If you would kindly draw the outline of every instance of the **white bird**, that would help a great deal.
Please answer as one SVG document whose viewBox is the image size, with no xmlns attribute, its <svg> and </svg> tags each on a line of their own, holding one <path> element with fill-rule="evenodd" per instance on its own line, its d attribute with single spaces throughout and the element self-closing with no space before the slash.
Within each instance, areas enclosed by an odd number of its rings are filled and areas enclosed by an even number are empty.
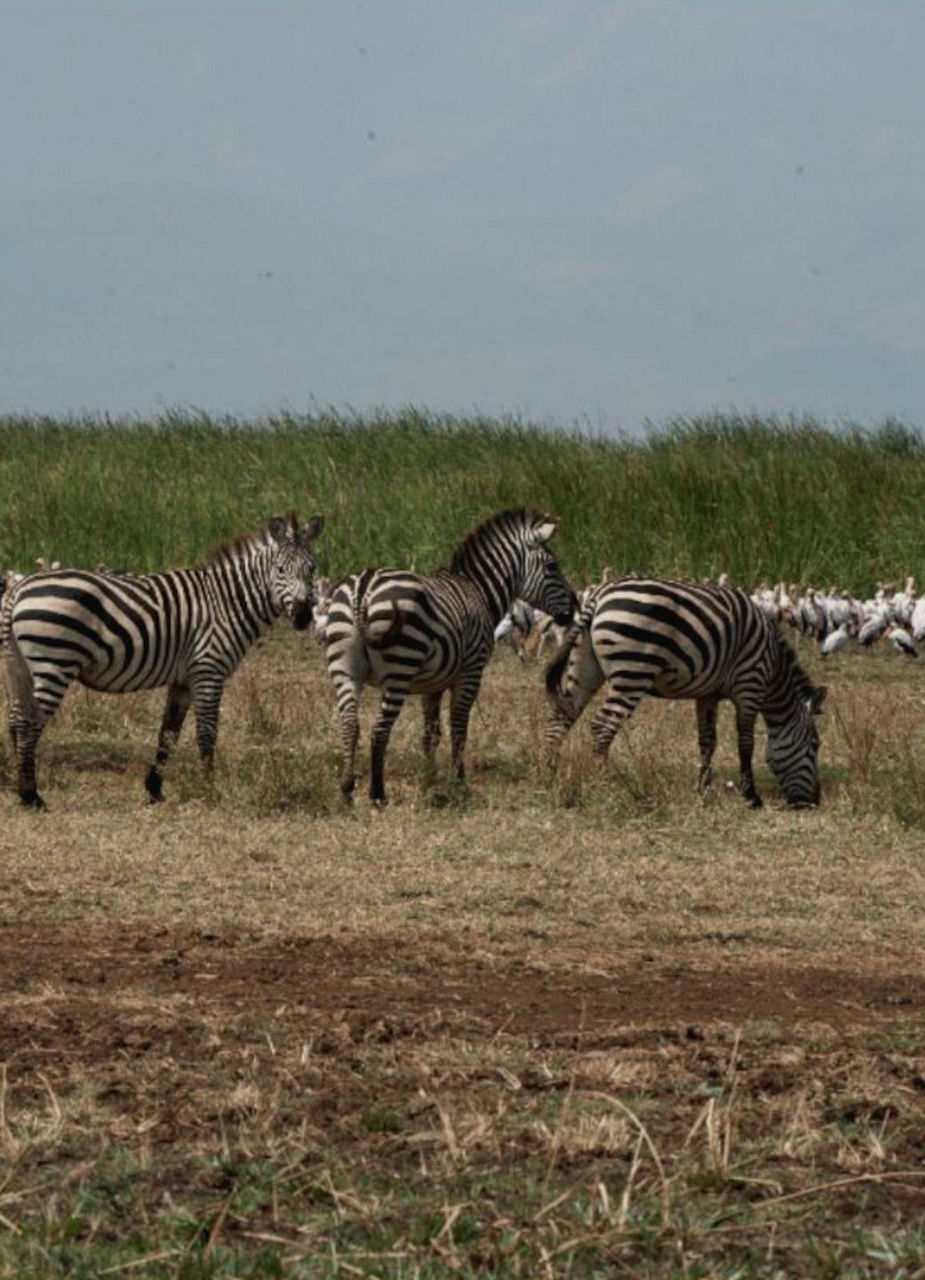
<svg viewBox="0 0 925 1280">
<path fill-rule="evenodd" d="M 894 592 L 890 599 L 890 606 L 894 620 L 905 626 L 910 623 L 915 602 L 914 589 L 914 576 L 910 575 L 906 580 L 905 590 Z"/>
<path fill-rule="evenodd" d="M 867 618 L 859 629 L 858 638 L 860 644 L 867 648 L 883 635 L 889 626 L 889 615 L 887 609 L 879 609 Z"/>
<path fill-rule="evenodd" d="M 855 611 L 852 600 L 844 595 L 836 589 L 832 589 L 822 597 L 817 597 L 823 608 L 826 616 L 829 629 L 836 629 L 844 623 L 851 621 Z"/>
<path fill-rule="evenodd" d="M 912 638 L 906 629 L 893 624 L 889 628 L 887 633 L 895 650 L 906 656 L 917 658 L 918 654 Z"/>
<path fill-rule="evenodd" d="M 779 597 L 776 589 L 771 588 L 763 581 L 752 594 L 752 598 L 762 612 L 769 620 L 775 621 L 780 617 Z"/>
<path fill-rule="evenodd" d="M 820 645 L 820 656 L 824 658 L 840 651 L 846 644 L 849 638 L 849 622 L 843 622 L 834 630 L 829 632 Z"/>
<path fill-rule="evenodd" d="M 314 582 L 315 598 L 312 608 L 312 623 L 315 640 L 322 646 L 327 644 L 326 630 L 329 620 L 329 614 L 333 585 L 330 579 L 323 577 L 318 577 Z"/>
<path fill-rule="evenodd" d="M 498 642 L 508 637 L 512 632 L 514 625 L 512 614 L 508 611 L 496 626 L 493 633 L 495 642 Z"/>
<path fill-rule="evenodd" d="M 497 625 L 494 631 L 495 643 L 508 638 L 521 661 L 526 661 L 533 655 L 528 652 L 529 640 L 539 622 L 546 616 L 523 600 L 518 599 L 513 602 L 512 607 Z"/>
<path fill-rule="evenodd" d="M 913 640 L 917 642 L 925 638 L 925 593 L 917 598 L 914 605 L 910 623 Z"/>
</svg>

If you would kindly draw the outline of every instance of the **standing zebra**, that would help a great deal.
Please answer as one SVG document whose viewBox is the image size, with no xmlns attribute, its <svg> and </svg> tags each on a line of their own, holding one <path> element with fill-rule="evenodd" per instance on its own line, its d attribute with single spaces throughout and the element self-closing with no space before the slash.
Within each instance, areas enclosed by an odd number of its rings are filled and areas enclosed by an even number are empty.
<svg viewBox="0 0 925 1280">
<path fill-rule="evenodd" d="M 316 516 L 301 530 L 294 514 L 272 518 L 263 528 L 224 543 L 206 566 L 141 576 L 61 569 L 30 575 L 4 598 L 0 627 L 10 699 L 10 731 L 17 760 L 19 796 L 24 806 L 45 807 L 36 787 L 35 756 L 39 736 L 74 679 L 94 690 L 123 692 L 169 686 L 155 760 L 144 781 L 150 802 L 162 800 L 162 772 L 191 704 L 194 708 L 199 752 L 207 773 L 211 772 L 223 686 L 247 650 L 276 617 L 286 613 L 298 630 L 309 625 L 314 597 L 312 544 L 323 529 L 323 517 Z"/>
<path fill-rule="evenodd" d="M 518 597 L 566 622 L 571 619 L 576 599 L 546 545 L 557 525 L 545 515 L 514 508 L 495 515 L 469 534 L 453 554 L 449 565 L 428 576 L 401 570 L 368 570 L 341 581 L 331 595 L 326 628 L 328 669 L 335 689 L 345 753 L 341 790 L 350 799 L 356 783 L 355 764 L 359 733 L 358 700 L 363 684 L 372 683 L 381 689 L 380 711 L 372 732 L 370 798 L 375 805 L 385 804 L 384 761 L 391 728 L 409 694 L 423 694 L 425 756 L 431 759 L 440 738 L 440 699 L 449 688 L 452 761 L 458 778 L 464 779 L 464 752 L 470 715 L 493 644 L 493 631 Z"/>
<path fill-rule="evenodd" d="M 551 763 L 555 760 L 561 740 L 605 679 L 609 687 L 608 696 L 591 723 L 595 753 L 604 757 L 615 735 L 645 695 L 696 700 L 701 767 L 698 785 L 703 792 L 711 783 L 718 701 L 729 698 L 735 705 L 742 793 L 752 808 L 761 806 L 752 771 L 755 720 L 760 711 L 768 727 L 767 760 L 792 808 L 818 804 L 820 796 L 817 760 L 819 740 L 815 722 L 827 690 L 814 687 L 776 625 L 742 590 L 656 578 L 632 577 L 600 585 L 585 601 L 547 673 L 546 684 L 552 709 L 546 735 Z"/>
</svg>

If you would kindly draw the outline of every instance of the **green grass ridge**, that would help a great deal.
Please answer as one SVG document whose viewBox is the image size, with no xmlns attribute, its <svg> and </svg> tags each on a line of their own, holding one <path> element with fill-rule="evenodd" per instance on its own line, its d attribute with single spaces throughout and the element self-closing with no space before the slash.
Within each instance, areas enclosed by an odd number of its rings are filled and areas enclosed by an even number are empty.
<svg viewBox="0 0 925 1280">
<path fill-rule="evenodd" d="M 101 562 L 142 572 L 202 562 L 216 544 L 285 509 L 323 513 L 329 522 L 319 549 L 321 571 L 335 577 L 374 564 L 435 568 L 474 525 L 503 506 L 523 505 L 547 510 L 561 521 L 556 541 L 565 570 L 578 584 L 597 576 L 605 564 L 617 572 L 651 572 L 699 578 L 726 572 L 743 586 L 780 579 L 869 593 L 878 580 L 900 578 L 919 566 L 920 514 L 925 496 L 925 439 L 917 430 L 890 419 L 875 427 L 830 426 L 812 417 L 778 418 L 733 413 L 671 419 L 637 437 L 612 437 L 506 419 L 460 418 L 411 409 L 364 416 L 333 412 L 273 414 L 252 420 L 168 411 L 153 420 L 0 416 L 0 567 L 29 569 L 38 555 L 88 567 Z"/>
</svg>

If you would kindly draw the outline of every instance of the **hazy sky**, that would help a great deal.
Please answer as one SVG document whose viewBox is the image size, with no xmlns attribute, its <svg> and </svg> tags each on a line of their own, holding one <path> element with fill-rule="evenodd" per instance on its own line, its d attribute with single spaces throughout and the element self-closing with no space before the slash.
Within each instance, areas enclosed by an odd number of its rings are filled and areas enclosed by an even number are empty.
<svg viewBox="0 0 925 1280">
<path fill-rule="evenodd" d="M 830 420 L 925 422 L 925 4 L 872 1 L 558 0 L 554 2 L 278 3 L 0 0 L 0 411 L 140 413 L 183 407 L 245 416 L 282 409 L 420 407 L 634 431 L 644 421 L 717 409 L 812 412 Z"/>
</svg>

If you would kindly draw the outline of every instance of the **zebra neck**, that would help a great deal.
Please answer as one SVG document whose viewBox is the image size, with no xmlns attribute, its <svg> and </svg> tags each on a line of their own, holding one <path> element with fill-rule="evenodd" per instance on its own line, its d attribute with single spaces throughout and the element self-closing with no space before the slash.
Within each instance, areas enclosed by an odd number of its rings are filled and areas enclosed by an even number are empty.
<svg viewBox="0 0 925 1280">
<path fill-rule="evenodd" d="M 481 595 L 493 626 L 497 625 L 510 609 L 517 595 L 522 573 L 517 572 L 520 567 L 510 554 L 504 555 L 502 549 L 494 547 L 484 549 L 484 554 L 478 555 L 482 548 L 475 549 L 467 555 L 454 558 L 450 572 L 467 578 Z"/>
<path fill-rule="evenodd" d="M 251 545 L 244 548 L 237 548 L 234 555 L 221 555 L 202 571 L 208 575 L 218 596 L 233 614 L 269 628 L 279 612 L 273 602 L 270 589 L 270 550 L 259 545 Z"/>
<path fill-rule="evenodd" d="M 779 727 L 789 722 L 799 710 L 799 693 L 793 682 L 791 670 L 781 663 L 771 675 L 761 712 L 766 722 L 770 727 Z"/>
</svg>

